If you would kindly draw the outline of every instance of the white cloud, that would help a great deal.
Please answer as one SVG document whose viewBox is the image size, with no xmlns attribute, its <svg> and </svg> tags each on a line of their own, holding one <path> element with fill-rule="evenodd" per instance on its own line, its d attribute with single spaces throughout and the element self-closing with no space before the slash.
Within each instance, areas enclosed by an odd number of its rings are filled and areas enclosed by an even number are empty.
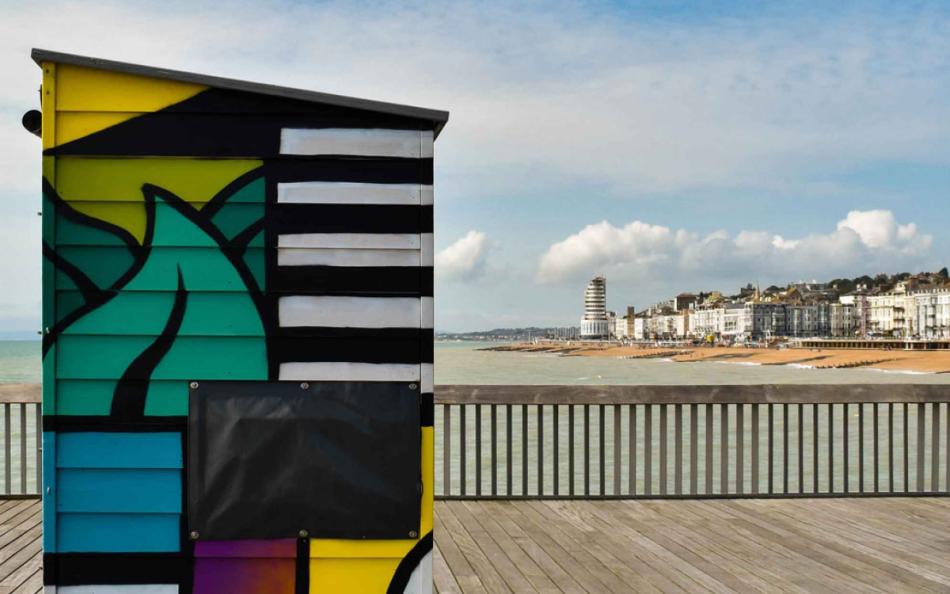
<svg viewBox="0 0 950 594">
<path fill-rule="evenodd" d="M 489 247 L 485 233 L 479 231 L 471 230 L 464 236 L 437 254 L 435 258 L 436 272 L 440 280 L 453 280 L 470 281 L 478 279 L 485 274 L 487 256 Z"/>
<path fill-rule="evenodd" d="M 605 221 L 590 225 L 550 247 L 540 260 L 537 278 L 544 283 L 587 276 L 603 271 L 628 279 L 644 279 L 656 275 L 690 274 L 705 277 L 763 276 L 767 278 L 819 277 L 841 274 L 855 274 L 856 267 L 922 266 L 927 264 L 933 237 L 918 231 L 916 224 L 898 224 L 892 212 L 884 210 L 850 211 L 833 232 L 790 239 L 763 231 L 741 231 L 734 236 L 720 230 L 703 236 L 693 232 L 635 221 L 618 228 Z"/>
</svg>

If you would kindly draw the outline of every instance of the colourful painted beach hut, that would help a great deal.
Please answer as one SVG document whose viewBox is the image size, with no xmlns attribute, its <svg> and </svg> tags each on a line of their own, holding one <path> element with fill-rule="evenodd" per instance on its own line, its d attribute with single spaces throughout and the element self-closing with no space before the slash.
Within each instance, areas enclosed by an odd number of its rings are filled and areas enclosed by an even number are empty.
<svg viewBox="0 0 950 594">
<path fill-rule="evenodd" d="M 42 69 L 41 113 L 23 119 L 43 139 L 44 577 L 49 591 L 61 594 L 294 594 L 431 591 L 433 463 L 432 395 L 433 331 L 433 143 L 449 117 L 446 112 L 141 66 L 34 49 L 33 58 Z"/>
</svg>

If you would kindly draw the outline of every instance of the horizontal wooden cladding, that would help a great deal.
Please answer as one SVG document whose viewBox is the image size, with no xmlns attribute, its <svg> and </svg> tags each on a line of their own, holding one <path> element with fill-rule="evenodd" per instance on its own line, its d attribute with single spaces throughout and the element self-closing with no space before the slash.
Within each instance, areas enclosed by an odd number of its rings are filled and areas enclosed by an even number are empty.
<svg viewBox="0 0 950 594">
<path fill-rule="evenodd" d="M 358 233 L 407 234 L 412 233 L 433 233 L 433 206 L 322 204 L 277 204 L 268 208 L 268 218 L 266 225 L 275 232 L 281 234 L 305 234 L 324 233 L 335 234 Z"/>
<path fill-rule="evenodd" d="M 281 154 L 300 155 L 340 155 L 365 157 L 372 156 L 414 158 L 432 158 L 433 131 L 401 130 L 377 128 L 285 128 L 281 130 L 280 150 Z"/>
<path fill-rule="evenodd" d="M 268 271 L 267 284 L 268 292 L 291 293 L 301 293 L 329 295 L 396 296 L 433 296 L 433 269 L 421 267 L 344 267 L 322 266 L 280 266 Z"/>
<path fill-rule="evenodd" d="M 298 328 L 294 329 L 282 329 L 277 336 L 267 337 L 268 356 L 279 362 L 342 362 L 416 364 L 433 362 L 433 331 L 429 329 L 405 328 Z"/>
<path fill-rule="evenodd" d="M 364 204 L 427 205 L 433 203 L 433 189 L 432 185 L 408 184 L 380 184 L 341 182 L 297 182 L 277 184 L 277 203 L 323 204 Z"/>
<path fill-rule="evenodd" d="M 431 393 L 433 389 L 433 366 L 430 362 L 419 365 L 409 364 L 379 364 L 356 362 L 284 362 L 279 365 L 279 379 L 294 381 L 395 381 L 418 382 L 421 393 Z"/>
<path fill-rule="evenodd" d="M 424 302 L 431 308 L 432 298 L 384 297 L 298 296 L 281 296 L 278 300 L 278 316 L 279 324 L 284 327 L 318 326 L 333 327 L 378 328 L 421 328 Z"/>
<path fill-rule="evenodd" d="M 950 402 L 950 385 L 910 384 L 825 384 L 816 385 L 788 384 L 784 385 L 683 385 L 676 386 L 624 385 L 595 386 L 591 385 L 440 385 L 435 392 L 436 403 L 447 404 L 701 404 L 749 404 L 772 403 L 804 404 L 827 403 L 903 403 Z"/>
<path fill-rule="evenodd" d="M 299 157 L 285 156 L 279 159 L 268 160 L 264 166 L 269 179 L 281 183 L 304 182 L 350 182 L 380 184 L 410 184 L 433 185 L 433 159 L 364 158 L 314 157 Z"/>
</svg>

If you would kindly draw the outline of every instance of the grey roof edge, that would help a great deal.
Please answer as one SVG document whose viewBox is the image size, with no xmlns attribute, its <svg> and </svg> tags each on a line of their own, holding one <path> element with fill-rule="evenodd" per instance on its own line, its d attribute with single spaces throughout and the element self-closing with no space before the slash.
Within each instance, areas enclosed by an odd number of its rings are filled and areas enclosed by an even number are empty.
<svg viewBox="0 0 950 594">
<path fill-rule="evenodd" d="M 250 92 L 370 111 L 425 120 L 432 122 L 436 138 L 448 120 L 449 112 L 445 111 L 333 94 L 188 72 L 71 54 L 36 48 L 32 48 L 31 58 L 39 65 L 43 62 L 61 63 L 169 80 L 181 81 L 219 88 Z"/>
</svg>

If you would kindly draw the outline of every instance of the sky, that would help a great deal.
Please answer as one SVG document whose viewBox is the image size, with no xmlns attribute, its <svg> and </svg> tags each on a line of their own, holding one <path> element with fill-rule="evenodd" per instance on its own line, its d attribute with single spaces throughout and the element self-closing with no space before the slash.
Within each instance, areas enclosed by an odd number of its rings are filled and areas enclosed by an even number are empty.
<svg viewBox="0 0 950 594">
<path fill-rule="evenodd" d="M 938 270 L 950 261 L 950 3 L 906 2 L 509 2 L 136 2 L 12 2 L 0 1 L 0 205 L 0 334 L 36 332 L 40 324 L 40 145 L 19 123 L 23 112 L 38 107 L 39 70 L 28 56 L 35 47 L 448 110 L 451 119 L 436 143 L 436 330 L 443 331 L 578 324 L 586 280 L 599 273 L 608 276 L 608 308 L 643 307 L 680 292 L 710 290 L 733 292 L 746 283 L 773 284 L 884 272 Z"/>
</svg>

